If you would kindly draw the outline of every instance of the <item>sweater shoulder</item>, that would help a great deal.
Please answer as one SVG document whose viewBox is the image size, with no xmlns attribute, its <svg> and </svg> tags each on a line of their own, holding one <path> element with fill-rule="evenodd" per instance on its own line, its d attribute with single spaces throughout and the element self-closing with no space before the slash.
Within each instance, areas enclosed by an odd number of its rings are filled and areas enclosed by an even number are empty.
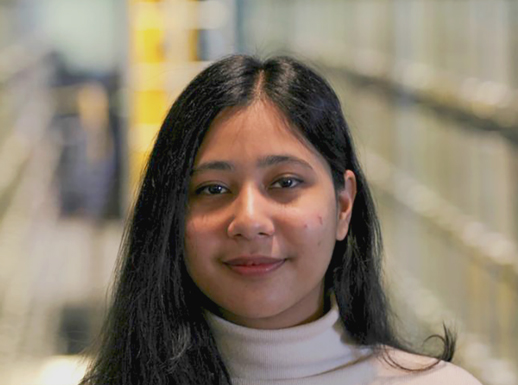
<svg viewBox="0 0 518 385">
<path fill-rule="evenodd" d="M 380 376 L 383 380 L 379 383 L 395 385 L 429 385 L 442 384 L 446 385 L 450 384 L 459 385 L 483 385 L 474 376 L 464 369 L 454 364 L 432 358 L 409 353 L 394 349 L 388 349 L 385 356 L 376 356 Z"/>
</svg>

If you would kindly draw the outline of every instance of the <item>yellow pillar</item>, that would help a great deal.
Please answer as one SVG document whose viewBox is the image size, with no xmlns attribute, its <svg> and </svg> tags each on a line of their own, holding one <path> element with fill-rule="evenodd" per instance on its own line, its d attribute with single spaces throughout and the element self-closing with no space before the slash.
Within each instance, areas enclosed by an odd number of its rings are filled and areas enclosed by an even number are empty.
<svg viewBox="0 0 518 385">
<path fill-rule="evenodd" d="M 129 167 L 130 191 L 134 191 L 140 179 L 155 137 L 173 99 L 180 91 L 178 84 L 183 86 L 183 82 L 175 81 L 175 69 L 186 67 L 197 60 L 196 48 L 197 46 L 195 17 L 196 1 L 190 0 L 129 0 L 130 43 L 129 64 L 129 132 L 128 136 L 129 148 Z"/>
</svg>

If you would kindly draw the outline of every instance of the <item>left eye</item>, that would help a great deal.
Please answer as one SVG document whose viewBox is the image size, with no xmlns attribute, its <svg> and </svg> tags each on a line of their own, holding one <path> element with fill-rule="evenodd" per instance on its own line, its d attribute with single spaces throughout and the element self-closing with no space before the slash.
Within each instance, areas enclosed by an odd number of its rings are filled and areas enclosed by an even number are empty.
<svg viewBox="0 0 518 385">
<path fill-rule="evenodd" d="M 303 181 L 297 178 L 291 177 L 286 177 L 280 179 L 276 181 L 273 185 L 279 185 L 280 188 L 292 188 L 298 185 L 303 182 Z"/>
<path fill-rule="evenodd" d="M 209 184 L 211 185 L 206 185 L 199 188 L 195 191 L 196 195 L 219 195 L 227 193 L 228 189 L 222 185 L 216 184 Z M 282 177 L 272 184 L 272 188 L 277 189 L 288 189 L 293 188 L 304 182 L 302 180 L 297 178 L 291 177 Z"/>
<path fill-rule="evenodd" d="M 207 185 L 200 188 L 196 190 L 196 194 L 198 195 L 202 194 L 209 195 L 219 195 L 223 193 L 227 190 L 224 186 L 215 184 L 211 184 L 213 185 Z"/>
</svg>

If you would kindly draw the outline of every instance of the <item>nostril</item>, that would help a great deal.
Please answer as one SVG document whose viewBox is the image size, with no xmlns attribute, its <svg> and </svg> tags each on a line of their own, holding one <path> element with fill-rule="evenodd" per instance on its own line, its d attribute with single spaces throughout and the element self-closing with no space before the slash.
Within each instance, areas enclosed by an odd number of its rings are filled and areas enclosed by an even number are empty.
<svg viewBox="0 0 518 385">
<path fill-rule="evenodd" d="M 240 217 L 236 217 L 228 224 L 227 232 L 229 237 L 239 237 L 248 239 L 263 238 L 271 236 L 273 233 L 274 226 L 271 218 L 264 216 L 263 217 L 255 216 L 246 218 Z"/>
</svg>

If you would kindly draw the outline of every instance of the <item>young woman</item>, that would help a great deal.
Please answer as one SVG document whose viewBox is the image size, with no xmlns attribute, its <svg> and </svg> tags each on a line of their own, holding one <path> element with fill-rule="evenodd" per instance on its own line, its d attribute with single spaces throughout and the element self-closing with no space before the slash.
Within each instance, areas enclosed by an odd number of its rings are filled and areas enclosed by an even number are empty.
<svg viewBox="0 0 518 385">
<path fill-rule="evenodd" d="M 83 383 L 88 384 L 355 384 L 480 384 L 471 375 L 451 364 L 455 341 L 446 333 L 444 351 L 436 359 L 415 354 L 400 341 L 391 327 L 389 309 L 381 281 L 381 235 L 372 199 L 353 147 L 353 142 L 336 95 L 325 80 L 303 64 L 282 56 L 262 62 L 250 56 L 231 56 L 209 66 L 190 83 L 171 108 L 158 135 L 125 238 L 113 301 L 98 353 Z"/>
</svg>

